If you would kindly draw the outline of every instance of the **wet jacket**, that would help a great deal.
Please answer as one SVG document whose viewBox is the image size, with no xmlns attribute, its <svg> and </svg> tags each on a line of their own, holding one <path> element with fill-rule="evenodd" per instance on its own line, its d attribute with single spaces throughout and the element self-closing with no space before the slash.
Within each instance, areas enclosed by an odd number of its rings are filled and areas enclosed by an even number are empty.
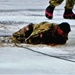
<svg viewBox="0 0 75 75">
<path fill-rule="evenodd" d="M 24 32 L 25 27 L 19 31 L 13 34 L 13 37 L 14 35 L 17 35 L 22 37 L 19 37 L 19 40 L 17 36 L 16 40 L 20 42 L 24 42 L 29 44 L 39 44 L 42 43 L 42 44 L 53 44 L 54 42 L 55 44 L 63 44 L 66 43 L 67 40 L 68 40 L 68 36 L 65 37 L 63 37 L 57 34 L 57 27 L 58 27 L 58 24 L 55 24 L 56 23 L 42 22 L 38 24 L 33 24 L 27 27 L 31 27 L 29 28 L 30 31 L 27 32 L 26 31 Z M 20 31 L 21 33 L 19 33 Z M 22 36 L 21 35 L 22 35 Z"/>
</svg>

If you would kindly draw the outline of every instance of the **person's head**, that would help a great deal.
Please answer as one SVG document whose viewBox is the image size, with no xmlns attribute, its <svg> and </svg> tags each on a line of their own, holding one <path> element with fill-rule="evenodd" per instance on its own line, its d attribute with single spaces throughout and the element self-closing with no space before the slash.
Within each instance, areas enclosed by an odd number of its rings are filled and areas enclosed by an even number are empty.
<svg viewBox="0 0 75 75">
<path fill-rule="evenodd" d="M 62 22 L 64 23 L 59 24 L 57 30 L 58 34 L 62 36 L 64 36 L 68 35 L 68 34 L 71 30 L 70 25 L 66 22 Z"/>
</svg>

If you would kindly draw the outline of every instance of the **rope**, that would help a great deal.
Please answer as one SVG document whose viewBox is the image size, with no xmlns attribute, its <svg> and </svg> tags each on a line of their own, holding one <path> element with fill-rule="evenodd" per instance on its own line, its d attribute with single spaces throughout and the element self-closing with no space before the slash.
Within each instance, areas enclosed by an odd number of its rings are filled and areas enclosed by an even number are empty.
<svg viewBox="0 0 75 75">
<path fill-rule="evenodd" d="M 36 51 L 30 48 L 22 46 L 19 46 L 15 43 L 16 46 L 22 48 L 26 49 L 33 52 L 44 55 L 46 56 L 55 58 L 67 61 L 75 63 L 75 61 L 68 59 L 58 56 L 56 56 L 48 54 L 42 52 Z"/>
</svg>

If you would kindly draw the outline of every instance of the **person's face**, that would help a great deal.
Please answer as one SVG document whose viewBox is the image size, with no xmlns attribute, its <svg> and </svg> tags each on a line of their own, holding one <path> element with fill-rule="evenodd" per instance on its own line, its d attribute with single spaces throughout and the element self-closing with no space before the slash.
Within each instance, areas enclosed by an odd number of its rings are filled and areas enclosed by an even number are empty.
<svg viewBox="0 0 75 75">
<path fill-rule="evenodd" d="M 65 37 L 69 34 L 60 29 L 60 27 L 58 27 L 57 30 L 58 35 Z"/>
</svg>

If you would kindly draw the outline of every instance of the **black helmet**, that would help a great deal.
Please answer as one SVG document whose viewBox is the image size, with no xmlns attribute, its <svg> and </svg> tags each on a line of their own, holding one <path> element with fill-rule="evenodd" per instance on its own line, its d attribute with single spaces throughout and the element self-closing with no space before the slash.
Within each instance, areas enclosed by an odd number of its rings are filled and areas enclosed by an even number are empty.
<svg viewBox="0 0 75 75">
<path fill-rule="evenodd" d="M 61 29 L 65 32 L 67 32 L 67 33 L 71 31 L 70 25 L 66 22 L 64 22 L 58 25 L 60 28 Z"/>
</svg>

